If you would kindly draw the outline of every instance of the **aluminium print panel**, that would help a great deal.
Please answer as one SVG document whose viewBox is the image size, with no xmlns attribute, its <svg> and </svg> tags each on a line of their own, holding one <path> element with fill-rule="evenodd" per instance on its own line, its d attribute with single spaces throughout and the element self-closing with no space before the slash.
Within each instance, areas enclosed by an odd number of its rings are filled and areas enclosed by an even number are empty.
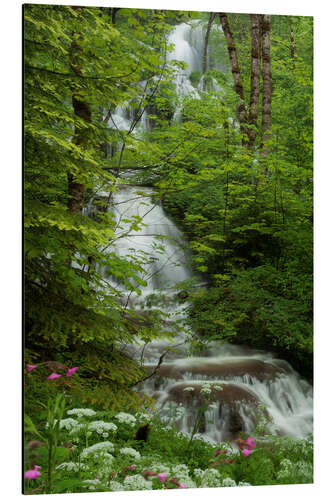
<svg viewBox="0 0 333 500">
<path fill-rule="evenodd" d="M 24 4 L 24 205 L 25 209 L 24 374 L 24 446 L 23 493 L 30 494 L 106 492 L 313 483 L 312 306 L 312 142 L 313 18 L 299 16 L 36 4 Z"/>
</svg>

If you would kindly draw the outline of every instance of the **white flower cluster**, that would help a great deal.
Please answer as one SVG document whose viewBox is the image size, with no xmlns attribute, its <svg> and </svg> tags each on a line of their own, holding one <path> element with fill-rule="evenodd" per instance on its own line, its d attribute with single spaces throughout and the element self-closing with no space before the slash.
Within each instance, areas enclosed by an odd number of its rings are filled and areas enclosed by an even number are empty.
<svg viewBox="0 0 333 500">
<path fill-rule="evenodd" d="M 202 488 L 211 487 L 220 487 L 221 485 L 221 480 L 219 472 L 215 469 L 211 468 L 205 470 L 202 476 L 201 481 L 200 487 Z"/>
<path fill-rule="evenodd" d="M 204 382 L 202 385 L 200 390 L 201 394 L 206 395 L 207 395 L 211 394 L 212 390 L 223 390 L 223 387 L 220 385 L 215 384 L 212 382 Z"/>
<path fill-rule="evenodd" d="M 119 453 L 127 455 L 129 455 L 135 459 L 136 460 L 140 459 L 141 456 L 139 452 L 132 448 L 128 447 L 124 447 L 119 450 Z"/>
<path fill-rule="evenodd" d="M 110 422 L 98 421 L 93 421 L 88 424 L 88 430 L 92 432 L 96 432 L 106 438 L 107 437 L 109 436 L 109 432 L 114 432 L 117 430 L 117 426 L 114 424 Z"/>
<path fill-rule="evenodd" d="M 181 483 L 185 484 L 187 488 L 195 488 L 197 487 L 196 483 L 192 480 L 189 474 L 189 470 L 187 466 L 184 464 L 179 464 L 177 465 L 172 467 L 172 475 L 177 478 L 178 482 Z"/>
<path fill-rule="evenodd" d="M 294 463 L 287 459 L 283 459 L 280 464 L 280 468 L 277 475 L 278 480 L 285 481 L 295 482 L 296 481 L 299 483 L 308 483 L 313 481 L 313 467 L 311 464 L 301 461 Z"/>
<path fill-rule="evenodd" d="M 170 467 L 163 465 L 165 464 L 156 463 L 151 465 L 151 469 L 153 472 L 160 473 L 164 473 L 170 475 Z"/>
<path fill-rule="evenodd" d="M 175 420 L 177 421 L 181 419 L 182 419 L 186 412 L 185 408 L 182 406 L 180 406 L 176 408 L 175 415 Z"/>
<path fill-rule="evenodd" d="M 126 491 L 151 490 L 152 488 L 152 481 L 149 481 L 145 479 L 142 475 L 138 474 L 135 475 L 126 477 L 123 484 L 123 489 Z"/>
<path fill-rule="evenodd" d="M 194 387 L 186 387 L 182 390 L 185 392 L 191 392 L 195 390 Z"/>
<path fill-rule="evenodd" d="M 136 418 L 132 415 L 124 412 L 119 412 L 115 417 L 120 423 L 124 423 L 129 425 L 134 426 L 136 422 Z"/>
<path fill-rule="evenodd" d="M 114 451 L 114 446 L 111 442 L 107 441 L 104 442 L 98 443 L 97 443 L 89 447 L 84 449 L 81 453 L 81 459 L 85 459 L 91 457 L 98 458 L 102 455 L 103 457 L 107 457 L 110 459 L 111 456 L 113 460 L 113 456 L 108 453 Z"/>
<path fill-rule="evenodd" d="M 79 425 L 77 421 L 75 419 L 71 418 L 61 419 L 59 425 L 60 429 L 64 428 L 69 431 L 71 431 Z"/>
<path fill-rule="evenodd" d="M 89 468 L 86 464 L 70 462 L 63 462 L 56 467 L 56 469 L 63 470 L 70 472 L 72 471 L 76 472 L 80 470 L 88 470 Z"/>
<path fill-rule="evenodd" d="M 231 478 L 228 477 L 224 479 L 223 480 L 221 485 L 224 487 L 231 487 L 236 486 L 236 482 Z"/>
<path fill-rule="evenodd" d="M 239 481 L 238 486 L 252 486 L 251 483 L 245 482 L 240 482 Z"/>
<path fill-rule="evenodd" d="M 124 487 L 120 482 L 116 481 L 111 481 L 109 485 L 109 487 L 111 490 L 112 491 L 123 491 L 124 489 Z"/>
<path fill-rule="evenodd" d="M 135 416 L 136 421 L 139 423 L 150 423 L 153 418 L 153 414 L 141 413 L 136 413 Z"/>
<path fill-rule="evenodd" d="M 97 413 L 94 410 L 86 408 L 75 408 L 77 409 L 72 409 L 67 411 L 67 414 L 70 415 L 75 415 L 79 418 L 84 417 L 88 417 L 93 416 Z"/>
</svg>

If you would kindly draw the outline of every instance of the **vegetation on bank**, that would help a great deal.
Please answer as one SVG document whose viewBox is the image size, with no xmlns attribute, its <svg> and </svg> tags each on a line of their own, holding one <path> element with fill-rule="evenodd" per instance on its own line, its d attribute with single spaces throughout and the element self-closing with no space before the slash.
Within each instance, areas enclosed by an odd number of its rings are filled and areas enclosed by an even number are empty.
<svg viewBox="0 0 333 500">
<path fill-rule="evenodd" d="M 198 433 L 190 437 L 177 429 L 177 421 L 182 415 L 181 408 L 170 415 L 167 421 L 161 419 L 157 411 L 141 410 L 133 413 L 104 410 L 99 407 L 75 407 L 75 386 L 78 381 L 79 366 L 69 369 L 57 366 L 57 371 L 46 376 L 47 368 L 28 364 L 26 378 L 28 388 L 26 410 L 30 410 L 30 403 L 35 379 L 39 378 L 40 388 L 39 397 L 47 402 L 47 393 L 52 393 L 47 403 L 37 403 L 38 409 L 32 418 L 25 416 L 25 494 L 150 490 L 268 485 L 313 483 L 313 445 L 311 436 L 300 440 L 273 435 L 269 432 L 268 422 L 262 412 L 252 436 L 242 436 L 233 442 L 209 443 Z"/>
</svg>

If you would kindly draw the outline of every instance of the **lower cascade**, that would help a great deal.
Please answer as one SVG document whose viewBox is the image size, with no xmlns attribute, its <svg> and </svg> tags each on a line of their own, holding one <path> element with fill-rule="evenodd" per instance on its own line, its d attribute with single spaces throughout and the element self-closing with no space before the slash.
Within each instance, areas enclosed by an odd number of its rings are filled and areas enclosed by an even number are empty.
<svg viewBox="0 0 333 500">
<path fill-rule="evenodd" d="M 313 387 L 295 371 L 288 362 L 277 358 L 271 353 L 242 346 L 219 342 L 210 345 L 199 355 L 189 355 L 189 346 L 186 332 L 182 332 L 172 339 L 158 339 L 146 344 L 141 343 L 129 345 L 127 351 L 131 356 L 144 364 L 148 375 L 153 374 L 142 385 L 139 390 L 154 398 L 162 416 L 166 422 L 173 418 L 181 431 L 190 434 L 195 430 L 206 439 L 213 442 L 231 440 L 242 432 L 249 434 L 253 431 L 261 414 L 270 422 L 270 429 L 273 433 L 301 438 L 312 432 L 313 414 Z M 181 324 L 186 317 L 186 304 L 175 304 L 173 298 L 177 292 L 177 285 L 184 280 L 192 278 L 193 274 L 186 264 L 187 258 L 186 244 L 182 235 L 175 225 L 166 215 L 158 202 L 153 203 L 151 199 L 152 192 L 151 188 L 123 185 L 114 196 L 110 208 L 117 216 L 117 224 L 123 234 L 116 246 L 116 252 L 127 257 L 144 253 L 151 256 L 142 277 L 147 283 L 139 297 L 125 297 L 126 302 L 143 315 L 147 314 L 147 301 L 149 297 L 159 295 L 164 297 L 163 306 L 158 306 L 168 315 L 168 323 Z M 136 216 L 143 217 L 143 224 L 140 230 L 130 231 L 130 219 Z M 200 419 L 200 425 L 195 428 L 200 413 L 205 417 Z"/>
</svg>

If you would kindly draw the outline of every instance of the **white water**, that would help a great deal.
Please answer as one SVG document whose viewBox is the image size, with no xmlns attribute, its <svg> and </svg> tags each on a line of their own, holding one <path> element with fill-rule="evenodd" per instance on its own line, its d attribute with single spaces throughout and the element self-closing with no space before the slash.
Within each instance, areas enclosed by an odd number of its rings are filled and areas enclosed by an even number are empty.
<svg viewBox="0 0 333 500">
<path fill-rule="evenodd" d="M 207 381 L 213 382 L 216 387 L 209 396 L 217 404 L 206 412 L 206 424 L 199 429 L 209 440 L 218 441 L 229 438 L 241 430 L 249 435 L 254 427 L 259 403 L 263 403 L 274 423 L 273 430 L 278 433 L 301 437 L 312 431 L 312 418 L 313 408 L 312 387 L 296 373 L 288 363 L 277 359 L 270 353 L 252 350 L 246 347 L 217 343 L 200 356 L 189 356 L 185 332 L 171 341 L 162 339 L 153 342 L 144 348 L 144 360 L 148 370 L 154 369 L 162 353 L 176 345 L 165 357 L 160 372 L 146 382 L 142 390 L 155 397 L 162 413 L 166 418 L 169 412 L 184 407 L 183 415 L 179 415 L 178 426 L 185 432 L 191 432 L 193 427 L 193 412 L 197 404 L 190 394 L 197 394 Z M 148 283 L 138 298 L 131 293 L 126 302 L 132 307 L 147 311 L 147 299 L 152 294 L 161 293 L 165 298 L 164 310 L 169 314 L 169 319 L 179 323 L 184 319 L 186 304 L 178 305 L 173 301 L 177 284 L 192 277 L 191 271 L 186 264 L 188 256 L 183 236 L 164 212 L 159 203 L 153 203 L 151 199 L 152 189 L 121 185 L 119 191 L 113 198 L 110 210 L 115 213 L 119 238 L 115 247 L 118 254 L 133 259 L 149 256 L 149 262 L 145 265 L 141 276 Z M 204 36 L 199 25 L 191 32 L 191 25 L 183 23 L 176 26 L 168 41 L 176 45 L 167 58 L 183 61 L 189 66 L 176 74 L 175 81 L 179 96 L 191 95 L 199 99 L 199 93 L 192 85 L 189 78 L 192 70 L 200 69 Z M 115 128 L 115 123 L 119 130 L 128 130 L 133 116 L 125 106 L 116 108 L 109 126 Z M 129 351 L 136 359 L 141 359 L 143 344 L 129 346 Z M 133 217 L 139 217 L 142 222 L 139 230 L 131 228 Z M 148 119 L 141 121 L 140 127 L 148 127 Z M 179 107 L 174 118 L 179 119 L 182 111 Z M 189 386 L 195 391 L 183 391 Z"/>
<path fill-rule="evenodd" d="M 145 383 L 143 390 L 156 398 L 164 416 L 168 415 L 170 408 L 174 410 L 182 403 L 184 407 L 184 415 L 177 421 L 183 432 L 191 432 L 193 424 L 193 402 L 189 406 L 184 387 L 192 387 L 200 389 L 205 382 L 210 381 L 223 387 L 221 391 L 213 391 L 211 402 L 222 397 L 215 407 L 206 412 L 206 425 L 202 430 L 209 439 L 216 441 L 229 438 L 235 433 L 235 429 L 251 433 L 255 424 L 258 402 L 263 403 L 274 422 L 275 432 L 301 438 L 312 431 L 312 387 L 294 371 L 287 362 L 277 359 L 270 353 L 250 349 L 246 347 L 217 343 L 200 356 L 189 356 L 185 333 L 171 341 L 163 339 L 157 340 L 146 346 L 144 359 L 148 369 L 152 370 L 156 365 L 162 353 L 176 345 L 178 347 L 165 357 L 159 373 Z M 152 192 L 150 188 L 139 188 L 127 185 L 121 187 L 119 193 L 115 195 L 111 209 L 116 212 L 119 232 L 127 235 L 120 239 L 116 247 L 118 254 L 130 257 L 144 252 L 152 257 L 152 262 L 148 263 L 143 275 L 148 284 L 142 291 L 142 295 L 131 301 L 131 306 L 149 311 L 145 301 L 149 295 L 158 292 L 163 293 L 169 300 L 169 304 L 164 305 L 165 311 L 178 322 L 184 317 L 184 306 L 179 306 L 172 301 L 175 285 L 193 276 L 186 264 L 187 255 L 184 249 L 184 240 L 180 232 L 166 215 L 159 204 L 153 204 L 149 196 Z M 130 222 L 122 222 L 134 216 L 143 217 L 144 226 L 138 231 L 129 231 Z M 143 342 L 128 349 L 133 356 L 140 360 Z M 156 247 L 156 238 L 159 234 L 167 239 L 161 240 L 164 247 L 163 254 Z M 226 393 L 227 400 L 222 399 Z"/>
</svg>

